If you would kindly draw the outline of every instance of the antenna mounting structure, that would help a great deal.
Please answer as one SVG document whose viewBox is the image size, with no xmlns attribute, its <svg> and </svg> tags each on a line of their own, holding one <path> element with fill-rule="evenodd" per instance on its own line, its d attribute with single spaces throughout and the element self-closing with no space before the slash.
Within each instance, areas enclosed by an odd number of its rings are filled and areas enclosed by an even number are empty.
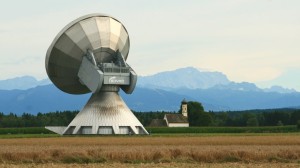
<svg viewBox="0 0 300 168">
<path fill-rule="evenodd" d="M 56 87 L 67 93 L 74 94 L 83 94 L 92 92 L 92 96 L 84 107 L 77 115 L 69 125 L 65 127 L 58 127 L 48 126 L 47 129 L 63 135 L 68 134 L 149 134 L 146 130 L 133 114 L 119 95 L 118 92 L 120 88 L 127 94 L 131 94 L 135 87 L 137 80 L 137 76 L 135 72 L 126 62 L 128 56 L 130 44 L 128 32 L 120 21 L 110 16 L 103 14 L 90 14 L 79 18 L 73 21 L 60 31 L 53 41 L 48 50 L 46 56 L 46 70 L 49 77 Z"/>
</svg>

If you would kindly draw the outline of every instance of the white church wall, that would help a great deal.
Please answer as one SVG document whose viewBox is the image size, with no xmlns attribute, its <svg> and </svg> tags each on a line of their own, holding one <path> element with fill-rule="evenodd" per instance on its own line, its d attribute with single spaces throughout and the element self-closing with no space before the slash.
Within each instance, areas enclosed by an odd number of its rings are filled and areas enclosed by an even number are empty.
<svg viewBox="0 0 300 168">
<path fill-rule="evenodd" d="M 168 123 L 168 127 L 189 127 L 189 123 Z"/>
</svg>

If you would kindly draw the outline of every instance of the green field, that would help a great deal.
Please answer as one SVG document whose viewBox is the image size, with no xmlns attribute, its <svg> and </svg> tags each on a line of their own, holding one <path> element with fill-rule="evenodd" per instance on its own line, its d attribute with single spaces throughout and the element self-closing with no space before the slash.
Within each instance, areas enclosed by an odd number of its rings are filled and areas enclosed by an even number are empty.
<svg viewBox="0 0 300 168">
<path fill-rule="evenodd" d="M 0 134 L 52 134 L 54 133 L 42 127 L 23 127 L 21 128 L 0 128 Z"/>
<path fill-rule="evenodd" d="M 300 132 L 300 131 L 296 126 L 292 125 L 293 126 L 279 126 L 257 127 L 185 127 L 187 128 L 181 127 L 174 128 L 164 127 L 160 127 L 156 128 L 152 127 L 148 127 L 146 128 L 150 134 L 191 134 L 224 133 L 285 133 Z M 24 127 L 20 128 L 0 128 L 0 135 L 13 135 L 18 134 L 16 135 L 27 134 L 54 134 L 54 133 L 42 127 Z M 40 136 L 44 136 L 46 135 L 42 135 Z M 53 136 L 55 135 L 51 135 L 49 136 Z"/>
<path fill-rule="evenodd" d="M 216 133 L 283 133 L 296 132 L 300 132 L 300 129 L 297 129 L 297 127 L 293 125 L 291 126 L 276 126 L 256 127 L 177 127 L 172 128 L 166 127 L 153 128 L 149 127 L 145 129 L 147 129 L 149 133 L 159 134 L 162 133 L 166 134 L 167 133 Z"/>
</svg>

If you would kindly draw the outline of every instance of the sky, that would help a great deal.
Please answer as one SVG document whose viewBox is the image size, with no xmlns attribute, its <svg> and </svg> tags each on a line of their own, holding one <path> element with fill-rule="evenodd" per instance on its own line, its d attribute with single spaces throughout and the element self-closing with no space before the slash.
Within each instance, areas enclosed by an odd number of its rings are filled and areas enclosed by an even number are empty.
<svg viewBox="0 0 300 168">
<path fill-rule="evenodd" d="M 204 71 L 218 71 L 224 73 L 231 81 L 240 82 L 246 81 L 254 83 L 261 87 L 269 87 L 273 85 L 278 85 L 288 88 L 294 88 L 300 92 L 300 0 L 294 0 L 191 0 L 187 1 L 179 0 L 166 0 L 162 1 L 156 0 L 149 1 L 143 0 L 131 0 L 123 1 L 112 0 L 108 1 L 94 0 L 85 1 L 75 0 L 28 0 L 24 1 L 14 0 L 0 0 L 1 4 L 0 9 L 0 80 L 27 75 L 33 76 L 39 79 L 47 78 L 45 67 L 45 60 L 46 52 L 52 41 L 59 31 L 71 21 L 83 15 L 91 13 L 104 13 L 113 16 L 122 22 L 128 31 L 130 39 L 130 49 L 127 61 L 139 75 L 143 76 L 190 66 L 198 68 Z"/>
</svg>

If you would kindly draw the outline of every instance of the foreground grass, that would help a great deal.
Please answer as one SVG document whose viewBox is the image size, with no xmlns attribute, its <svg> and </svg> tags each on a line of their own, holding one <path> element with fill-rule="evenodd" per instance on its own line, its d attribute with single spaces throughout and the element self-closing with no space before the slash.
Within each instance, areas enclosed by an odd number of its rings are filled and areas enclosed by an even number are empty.
<svg viewBox="0 0 300 168">
<path fill-rule="evenodd" d="M 71 164 L 89 164 L 96 167 L 100 166 L 104 163 L 111 164 L 147 165 L 156 164 L 190 164 L 193 166 L 180 166 L 183 167 L 192 167 L 195 165 L 213 163 L 217 164 L 227 163 L 253 164 L 276 163 L 295 165 L 299 166 L 300 160 L 300 134 L 266 134 L 262 135 L 248 134 L 237 136 L 223 135 L 203 136 L 186 136 L 182 135 L 172 136 L 121 136 L 115 137 L 109 136 L 95 137 L 97 136 L 87 137 L 62 137 L 40 138 L 20 138 L 0 139 L 0 165 L 11 164 L 17 166 L 21 164 L 32 165 L 48 165 L 54 163 L 58 165 Z"/>
<path fill-rule="evenodd" d="M 79 164 L 70 164 L 56 163 L 34 164 L 30 163 L 26 164 L 1 164 L 0 162 L 0 167 L 5 167 L 22 168 L 26 167 L 35 168 L 45 167 L 58 168 L 79 168 L 83 167 L 88 168 L 108 167 L 117 168 L 129 168 L 127 167 L 134 168 L 188 168 L 199 168 L 197 167 L 204 168 L 208 168 L 206 167 L 213 168 L 257 168 L 255 167 L 264 168 L 280 168 L 284 167 L 295 168 L 299 168 L 299 164 L 295 163 L 180 163 L 176 162 L 176 163 L 172 162 L 174 163 L 141 163 L 137 164 L 123 163 L 101 163 Z"/>
</svg>

